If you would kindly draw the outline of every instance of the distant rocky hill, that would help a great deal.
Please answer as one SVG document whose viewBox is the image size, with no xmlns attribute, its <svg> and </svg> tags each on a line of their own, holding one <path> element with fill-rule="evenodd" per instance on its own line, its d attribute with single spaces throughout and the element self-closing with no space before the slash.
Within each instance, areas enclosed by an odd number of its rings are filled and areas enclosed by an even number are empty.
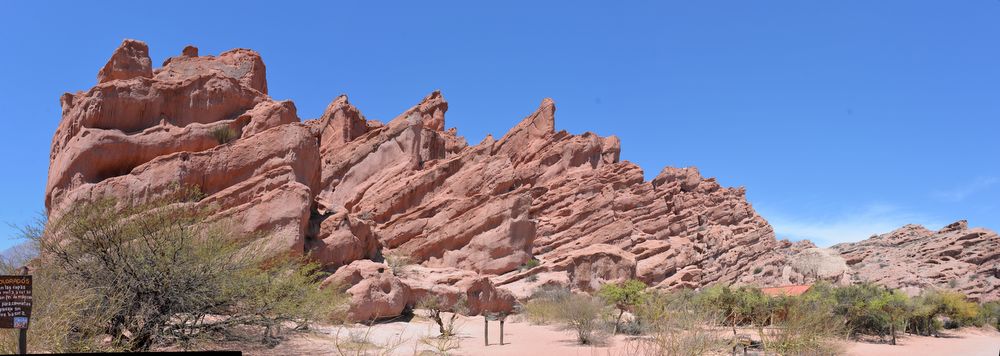
<svg viewBox="0 0 1000 356">
<path fill-rule="evenodd" d="M 446 129 L 447 100 L 437 91 L 386 123 L 369 120 L 343 95 L 335 97 L 320 118 L 301 121 L 292 101 L 277 101 L 268 96 L 264 62 L 257 52 L 245 49 L 230 50 L 217 56 L 203 56 L 192 46 L 154 70 L 145 43 L 126 39 L 98 74 L 98 84 L 90 90 L 62 96 L 63 116 L 52 142 L 46 204 L 50 216 L 58 216 L 74 203 L 107 196 L 140 201 L 164 194 L 177 186 L 197 186 L 206 196 L 196 203 L 218 207 L 215 219 L 230 218 L 245 232 L 260 232 L 258 243 L 276 253 L 308 254 L 335 273 L 331 278 L 351 286 L 356 318 L 393 315 L 426 293 L 465 295 L 481 310 L 509 308 L 514 299 L 539 285 L 556 283 L 590 291 L 605 282 L 635 277 L 662 289 L 703 286 L 714 282 L 770 285 L 802 282 L 818 275 L 841 279 L 846 275 L 835 257 L 807 242 L 777 241 L 770 225 L 746 202 L 744 189 L 721 187 L 714 179 L 702 177 L 696 168 L 665 168 L 651 181 L 644 180 L 642 168 L 619 158 L 620 140 L 591 133 L 576 135 L 555 129 L 556 104 L 548 98 L 499 139 L 490 136 L 470 146 L 455 128 Z M 381 263 L 386 257 L 403 256 L 416 265 L 399 275 L 393 274 Z M 802 256 L 818 256 L 826 261 L 819 266 Z"/>
<path fill-rule="evenodd" d="M 969 228 L 965 220 L 948 225 L 936 232 L 917 225 L 907 225 L 899 229 L 858 242 L 834 245 L 832 249 L 840 253 L 846 260 L 856 280 L 864 280 L 913 292 L 927 288 L 944 288 L 958 290 L 973 298 L 981 300 L 1000 300 L 1000 237 L 996 232 L 982 228 Z"/>
</svg>

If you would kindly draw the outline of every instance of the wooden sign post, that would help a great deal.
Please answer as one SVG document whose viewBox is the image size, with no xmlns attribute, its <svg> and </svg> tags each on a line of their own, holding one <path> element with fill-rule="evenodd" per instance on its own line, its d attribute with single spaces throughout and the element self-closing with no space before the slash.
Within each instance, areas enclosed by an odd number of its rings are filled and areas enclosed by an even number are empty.
<svg viewBox="0 0 1000 356">
<path fill-rule="evenodd" d="M 29 325 L 32 303 L 32 277 L 28 275 L 5 275 L 0 277 L 0 328 L 12 328 L 19 329 L 18 350 L 19 354 L 27 354 L 27 336 L 26 331 Z"/>
</svg>

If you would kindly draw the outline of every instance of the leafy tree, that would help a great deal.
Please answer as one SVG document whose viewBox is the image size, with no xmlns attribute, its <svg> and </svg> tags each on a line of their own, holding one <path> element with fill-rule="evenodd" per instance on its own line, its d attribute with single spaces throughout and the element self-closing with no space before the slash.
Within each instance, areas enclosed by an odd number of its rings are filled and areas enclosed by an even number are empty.
<svg viewBox="0 0 1000 356">
<path fill-rule="evenodd" d="M 604 284 L 597 293 L 607 303 L 614 306 L 619 312 L 615 321 L 613 334 L 617 334 L 622 316 L 627 311 L 631 311 L 635 306 L 641 302 L 646 288 L 646 284 L 637 280 L 631 279 L 619 284 Z"/>
<path fill-rule="evenodd" d="M 888 319 L 889 331 L 891 338 L 891 345 L 896 345 L 896 332 L 900 324 L 904 325 L 904 330 L 906 321 L 909 316 L 912 305 L 907 295 L 898 290 L 895 290 L 879 295 L 879 299 L 873 301 L 873 307 L 878 308 L 885 314 Z"/>
<path fill-rule="evenodd" d="M 628 340 L 625 345 L 630 354 L 647 355 L 699 355 L 720 353 L 725 342 L 714 330 L 705 326 L 719 323 L 719 314 L 715 309 L 703 307 L 697 300 L 695 291 L 683 290 L 667 292 L 646 291 L 644 298 L 633 308 L 636 318 L 642 322 L 646 336 Z"/>
<path fill-rule="evenodd" d="M 913 312 L 911 318 L 912 332 L 923 335 L 937 335 L 942 327 L 954 327 L 981 324 L 980 307 L 969 300 L 961 292 L 934 290 L 927 290 L 912 301 Z M 942 324 L 939 320 L 939 316 L 947 317 L 949 324 Z"/>
<path fill-rule="evenodd" d="M 844 324 L 843 318 L 833 313 L 834 304 L 832 299 L 799 296 L 784 298 L 771 298 L 780 302 L 775 310 L 781 316 L 773 318 L 773 328 L 767 332 L 761 330 L 760 334 L 765 348 L 779 355 L 822 354 L 839 354 L 837 340 L 842 331 Z"/>
<path fill-rule="evenodd" d="M 753 321 L 755 314 L 761 314 L 766 315 L 770 311 L 760 308 L 767 308 L 768 299 L 759 289 L 750 287 L 744 287 L 734 288 L 727 286 L 716 285 L 705 289 L 699 297 L 701 303 L 707 307 L 717 309 L 732 328 L 734 336 L 737 333 L 736 329 L 737 325 L 745 325 Z"/>
<path fill-rule="evenodd" d="M 882 287 L 869 283 L 863 283 L 855 285 L 846 286 L 833 289 L 833 296 L 837 303 L 834 312 L 845 317 L 849 335 L 853 336 L 864 334 L 883 336 L 889 333 L 890 317 L 882 307 L 882 302 L 890 292 Z"/>
</svg>

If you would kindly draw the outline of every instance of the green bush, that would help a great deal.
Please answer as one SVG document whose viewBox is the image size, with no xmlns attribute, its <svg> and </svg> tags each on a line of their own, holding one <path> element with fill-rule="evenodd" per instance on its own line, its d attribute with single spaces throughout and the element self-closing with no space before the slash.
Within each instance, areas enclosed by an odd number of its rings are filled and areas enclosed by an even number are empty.
<svg viewBox="0 0 1000 356">
<path fill-rule="evenodd" d="M 900 291 L 867 283 L 836 287 L 823 283 L 814 285 L 802 298 L 829 299 L 835 303 L 833 310 L 835 314 L 845 318 L 845 325 L 850 336 L 867 335 L 890 336 L 893 343 L 896 335 L 901 331 L 921 335 L 937 335 L 942 328 L 981 325 L 988 322 L 989 317 L 984 316 L 985 305 L 980 306 L 970 301 L 961 293 L 952 291 L 926 290 L 921 295 L 911 298 Z"/>
<path fill-rule="evenodd" d="M 817 354 L 835 354 L 839 353 L 838 337 L 843 333 L 844 319 L 833 312 L 834 305 L 831 301 L 818 298 L 782 298 L 782 314 L 780 318 L 773 318 L 774 322 L 769 330 L 760 329 L 759 334 L 766 349 L 781 355 Z"/>
<path fill-rule="evenodd" d="M 836 303 L 833 309 L 834 313 L 845 318 L 846 332 L 851 336 L 856 336 L 860 334 L 884 336 L 890 334 L 892 321 L 891 316 L 882 308 L 883 301 L 889 298 L 890 291 L 883 287 L 868 282 L 854 285 L 839 287 L 830 289 L 833 299 Z"/>
<path fill-rule="evenodd" d="M 692 355 L 714 354 L 724 350 L 727 343 L 711 328 L 723 319 L 715 309 L 705 307 L 699 300 L 695 292 L 690 290 L 668 292 L 647 292 L 645 296 L 633 309 L 636 324 L 640 325 L 640 330 L 646 337 L 628 339 L 625 346 L 626 354 L 647 355 Z"/>
<path fill-rule="evenodd" d="M 981 305 L 980 314 L 983 323 L 993 326 L 996 329 L 1000 330 L 1000 301 L 991 301 Z"/>
<path fill-rule="evenodd" d="M 240 137 L 240 132 L 233 128 L 228 126 L 221 126 L 216 128 L 211 131 L 212 136 L 214 137 L 219 144 L 225 144 L 230 142 Z"/>
<path fill-rule="evenodd" d="M 534 268 L 539 266 L 540 265 L 540 261 L 538 259 L 532 258 L 526 262 L 517 268 L 521 271 L 526 271 Z"/>
<path fill-rule="evenodd" d="M 626 311 L 631 311 L 635 306 L 641 302 L 646 288 L 646 284 L 637 280 L 628 280 L 619 284 L 605 284 L 598 290 L 597 294 L 607 303 L 615 307 L 619 312 L 614 324 L 614 329 L 613 333 L 617 335 L 620 322 L 623 315 Z"/>
<path fill-rule="evenodd" d="M 606 323 L 608 315 L 608 311 L 602 301 L 590 296 L 579 294 L 572 294 L 562 300 L 557 305 L 557 319 L 561 321 L 566 329 L 572 330 L 576 332 L 579 343 L 584 345 L 599 344 L 603 341 L 606 331 Z"/>
<path fill-rule="evenodd" d="M 571 293 L 568 289 L 551 286 L 543 286 L 538 288 L 534 291 L 529 299 L 523 306 L 523 310 L 530 323 L 541 325 L 546 325 L 558 320 L 558 314 L 559 310 L 558 305 L 561 301 L 568 297 Z"/>
<path fill-rule="evenodd" d="M 757 288 L 749 287 L 740 287 L 736 288 L 722 285 L 715 285 L 705 288 L 697 297 L 698 303 L 719 313 L 727 325 L 731 326 L 735 336 L 737 326 L 752 324 L 755 317 L 771 314 L 768 298 Z"/>
<path fill-rule="evenodd" d="M 322 276 L 317 266 L 292 257 L 268 255 L 257 249 L 248 238 L 239 236 L 225 221 L 207 219 L 215 211 L 190 202 L 189 194 L 182 192 L 170 197 L 137 204 L 106 199 L 77 205 L 42 228 L 33 229 L 32 240 L 39 245 L 40 256 L 35 274 L 39 284 L 54 291 L 38 292 L 39 299 L 63 289 L 71 296 L 43 302 L 53 304 L 34 311 L 32 319 L 52 324 L 56 334 L 48 341 L 56 349 L 93 349 L 147 350 L 157 344 L 179 344 L 184 348 L 195 340 L 223 334 L 232 336 L 234 330 L 252 330 L 264 343 L 275 344 L 285 324 L 292 323 L 294 328 L 306 328 L 311 320 L 330 318 L 346 300 L 337 288 L 318 289 L 318 283 Z M 99 335 L 110 335 L 111 343 L 99 344 L 93 340 Z"/>
<path fill-rule="evenodd" d="M 952 291 L 928 290 L 912 300 L 908 329 L 912 333 L 922 335 L 937 335 L 942 328 L 954 328 L 972 325 L 982 325 L 985 321 L 981 313 L 982 307 L 970 301 L 961 293 Z M 943 323 L 940 317 L 946 318 Z"/>
<path fill-rule="evenodd" d="M 106 316 L 98 315 L 100 311 L 93 306 L 99 301 L 98 291 L 92 288 L 81 289 L 59 277 L 54 270 L 43 265 L 32 270 L 33 281 L 32 290 L 32 312 L 30 330 L 27 334 L 27 348 L 32 352 L 75 353 L 119 350 L 109 345 L 102 345 L 100 339 L 103 332 L 103 324 L 100 320 L 106 320 Z M 14 329 L 0 329 L 0 354 L 14 354 L 17 349 L 18 331 Z M 19 274 L 15 271 L 23 265 L 22 261 L 4 261 L 0 273 L 5 274 Z"/>
<path fill-rule="evenodd" d="M 604 338 L 609 314 L 607 308 L 601 300 L 584 294 L 575 294 L 564 288 L 554 287 L 541 287 L 536 290 L 525 305 L 523 309 L 527 316 L 529 321 L 536 324 L 546 324 L 554 322 L 560 323 L 565 328 L 576 332 L 578 341 L 582 344 L 589 344 L 600 343 Z"/>
<path fill-rule="evenodd" d="M 403 251 L 394 251 L 384 256 L 384 261 L 389 268 L 392 274 L 398 276 L 402 276 L 410 265 L 414 264 L 411 257 Z"/>
</svg>

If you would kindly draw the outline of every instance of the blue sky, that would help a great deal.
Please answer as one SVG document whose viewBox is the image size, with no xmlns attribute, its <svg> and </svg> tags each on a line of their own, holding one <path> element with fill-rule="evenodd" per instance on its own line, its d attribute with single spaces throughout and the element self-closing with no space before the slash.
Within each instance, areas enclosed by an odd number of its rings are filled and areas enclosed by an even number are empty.
<svg viewBox="0 0 1000 356">
<path fill-rule="evenodd" d="M 370 119 L 389 119 L 439 88 L 451 104 L 446 123 L 474 143 L 489 133 L 501 135 L 536 107 L 544 96 L 556 99 L 558 128 L 575 133 L 590 131 L 622 138 L 622 158 L 639 164 L 650 179 L 664 166 L 695 166 L 727 186 L 746 186 L 751 203 L 774 225 L 779 237 L 812 239 L 821 245 L 861 239 L 911 222 L 937 227 L 958 219 L 968 219 L 971 225 L 1000 229 L 1000 169 L 997 137 L 1000 127 L 1000 1 L 857 1 L 848 1 L 490 2 L 326 2 L 319 4 L 187 1 L 148 4 L 137 2 L 63 3 L 5 2 L 0 24 L 5 40 L 0 53 L 0 106 L 6 128 L 0 131 L 2 177 L 0 221 L 24 225 L 42 211 L 50 141 L 60 117 L 59 94 L 93 87 L 97 72 L 124 37 L 147 41 L 155 65 L 192 43 L 205 55 L 243 46 L 261 52 L 267 66 L 270 94 L 277 99 L 293 99 L 303 119 L 317 117 L 333 97 L 344 92 Z M 0 248 L 14 243 L 15 230 L 0 225 Z"/>
</svg>

